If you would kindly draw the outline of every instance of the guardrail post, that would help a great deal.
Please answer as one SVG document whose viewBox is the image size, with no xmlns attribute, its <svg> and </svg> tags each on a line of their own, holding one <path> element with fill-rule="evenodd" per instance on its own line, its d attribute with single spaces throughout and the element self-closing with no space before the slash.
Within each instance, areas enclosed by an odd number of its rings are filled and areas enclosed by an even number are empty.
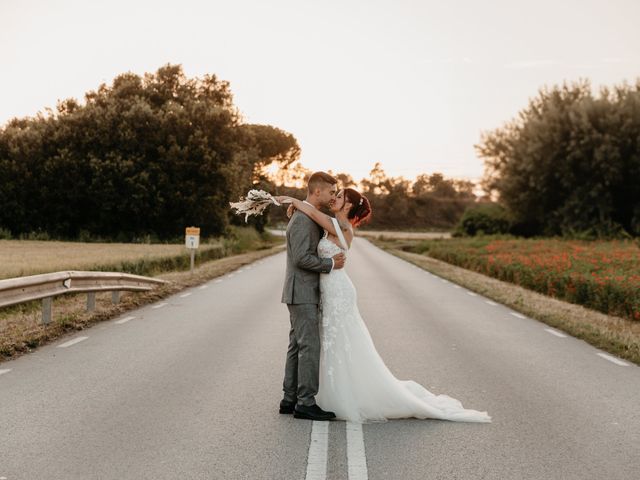
<svg viewBox="0 0 640 480">
<path fill-rule="evenodd" d="M 44 325 L 48 325 L 51 321 L 52 311 L 52 297 L 47 297 L 42 300 L 42 322 Z"/>
<path fill-rule="evenodd" d="M 87 295 L 87 311 L 94 311 L 95 309 L 95 292 L 89 292 Z"/>
<path fill-rule="evenodd" d="M 120 299 L 120 291 L 116 290 L 112 291 L 112 303 L 115 304 L 119 303 Z"/>
</svg>

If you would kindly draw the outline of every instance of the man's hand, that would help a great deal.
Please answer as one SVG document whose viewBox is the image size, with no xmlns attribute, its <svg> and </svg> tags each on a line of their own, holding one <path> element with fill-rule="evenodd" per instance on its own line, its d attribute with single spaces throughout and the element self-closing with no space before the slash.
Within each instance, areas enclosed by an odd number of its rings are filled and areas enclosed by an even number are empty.
<svg viewBox="0 0 640 480">
<path fill-rule="evenodd" d="M 344 267 L 346 260 L 344 253 L 340 253 L 333 256 L 334 264 L 334 269 L 340 269 Z"/>
</svg>

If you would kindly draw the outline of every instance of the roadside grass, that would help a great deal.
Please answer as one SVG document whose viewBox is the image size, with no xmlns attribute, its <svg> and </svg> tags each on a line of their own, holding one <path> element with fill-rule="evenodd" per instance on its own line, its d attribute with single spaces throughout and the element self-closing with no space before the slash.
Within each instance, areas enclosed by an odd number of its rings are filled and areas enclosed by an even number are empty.
<svg viewBox="0 0 640 480">
<path fill-rule="evenodd" d="M 469 238 L 459 238 L 448 240 L 426 240 L 403 246 L 403 250 L 418 254 L 427 253 L 430 257 L 535 291 L 542 294 L 599 311 L 606 314 L 640 321 L 640 245 L 631 240 L 604 240 L 592 241 L 557 238 L 533 238 L 527 239 L 502 236 L 481 236 Z"/>
<path fill-rule="evenodd" d="M 640 322 L 603 313 L 555 298 L 451 264 L 429 256 L 427 250 L 422 254 L 406 251 L 415 245 L 415 241 L 406 240 L 374 239 L 369 240 L 390 253 L 430 272 L 480 294 L 512 309 L 583 340 L 597 348 L 640 365 Z"/>
<path fill-rule="evenodd" d="M 77 242 L 18 240 L 0 240 L 0 279 L 11 278 L 65 270 L 114 271 L 149 276 L 162 272 L 190 268 L 190 254 L 183 244 L 86 243 Z M 268 234 L 259 234 L 255 229 L 247 227 L 231 227 L 229 237 L 211 239 L 201 244 L 196 254 L 196 262 L 203 262 L 255 249 L 266 248 L 283 240 Z"/>
<path fill-rule="evenodd" d="M 71 294 L 55 297 L 53 301 L 52 322 L 45 326 L 41 324 L 42 307 L 41 301 L 30 302 L 0 309 L 0 362 L 28 353 L 37 347 L 51 342 L 70 332 L 82 330 L 96 323 L 113 318 L 135 308 L 148 304 L 232 271 L 259 259 L 282 251 L 284 247 L 283 239 L 267 234 L 261 235 L 251 228 L 238 228 L 233 230 L 231 236 L 208 248 L 201 254 L 196 255 L 196 264 L 193 274 L 189 271 L 190 258 L 187 252 L 174 256 L 142 257 L 108 263 L 83 264 L 83 268 L 78 268 L 66 258 L 55 266 L 56 270 L 72 270 L 117 271 L 160 278 L 169 282 L 146 292 L 121 292 L 119 304 L 112 304 L 110 292 L 96 293 L 96 309 L 92 312 L 86 312 L 86 294 Z M 109 259 L 116 258 L 109 252 Z M 182 251 L 187 249 L 181 244 Z M 81 256 L 81 262 L 87 259 Z M 103 257 L 97 261 L 104 262 Z M 115 248 L 121 249 L 121 244 Z"/>
</svg>

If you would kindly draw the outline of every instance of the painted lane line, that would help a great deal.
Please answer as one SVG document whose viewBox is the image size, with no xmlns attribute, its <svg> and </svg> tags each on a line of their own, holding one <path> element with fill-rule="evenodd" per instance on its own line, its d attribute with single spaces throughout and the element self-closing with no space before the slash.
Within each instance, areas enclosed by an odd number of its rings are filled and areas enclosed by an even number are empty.
<svg viewBox="0 0 640 480">
<path fill-rule="evenodd" d="M 524 319 L 528 318 L 527 317 L 519 313 L 513 312 L 508 312 L 512 315 L 518 318 Z"/>
<path fill-rule="evenodd" d="M 329 429 L 329 422 L 323 421 L 313 421 L 312 428 L 310 445 L 309 446 L 307 470 L 305 480 L 325 480 L 326 478 Z"/>
<path fill-rule="evenodd" d="M 129 316 L 125 318 L 117 321 L 113 323 L 119 324 L 122 324 L 127 322 L 135 318 L 135 316 Z"/>
<path fill-rule="evenodd" d="M 179 296 L 181 298 L 185 298 L 191 295 L 192 295 L 193 292 L 189 292 L 185 293 Z"/>
<path fill-rule="evenodd" d="M 163 307 L 169 304 L 165 302 L 158 304 L 151 307 L 153 309 L 158 309 Z"/>
<path fill-rule="evenodd" d="M 469 295 L 474 296 L 479 296 L 475 293 L 470 291 L 465 292 Z"/>
<path fill-rule="evenodd" d="M 558 337 L 562 338 L 566 338 L 568 336 L 566 335 L 553 329 L 547 328 L 544 330 Z"/>
<path fill-rule="evenodd" d="M 78 337 L 72 340 L 66 342 L 62 344 L 58 345 L 58 348 L 65 348 L 85 340 L 90 337 L 86 336 L 81 336 L 83 337 Z"/>
<path fill-rule="evenodd" d="M 494 302 L 488 300 L 484 302 L 486 303 L 493 306 L 497 306 L 498 304 Z"/>
<path fill-rule="evenodd" d="M 7 373 L 11 371 L 11 369 L 0 369 L 0 375 Z"/>
<path fill-rule="evenodd" d="M 604 353 L 597 353 L 597 355 L 615 364 L 622 366 L 629 366 L 630 364 L 615 357 L 611 355 Z"/>
<path fill-rule="evenodd" d="M 349 480 L 367 480 L 368 476 L 362 426 L 361 424 L 352 422 L 346 422 L 347 446 L 348 474 Z"/>
</svg>

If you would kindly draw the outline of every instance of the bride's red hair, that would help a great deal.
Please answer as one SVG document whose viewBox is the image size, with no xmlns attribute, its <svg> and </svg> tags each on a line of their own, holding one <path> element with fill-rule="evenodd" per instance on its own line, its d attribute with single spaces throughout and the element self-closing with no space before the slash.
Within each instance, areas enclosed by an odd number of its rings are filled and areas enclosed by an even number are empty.
<svg viewBox="0 0 640 480">
<path fill-rule="evenodd" d="M 354 189 L 350 188 L 345 188 L 344 190 L 345 200 L 349 202 L 352 206 L 347 216 L 348 219 L 353 227 L 355 228 L 364 223 L 370 220 L 372 213 L 370 202 L 366 197 Z"/>
</svg>

